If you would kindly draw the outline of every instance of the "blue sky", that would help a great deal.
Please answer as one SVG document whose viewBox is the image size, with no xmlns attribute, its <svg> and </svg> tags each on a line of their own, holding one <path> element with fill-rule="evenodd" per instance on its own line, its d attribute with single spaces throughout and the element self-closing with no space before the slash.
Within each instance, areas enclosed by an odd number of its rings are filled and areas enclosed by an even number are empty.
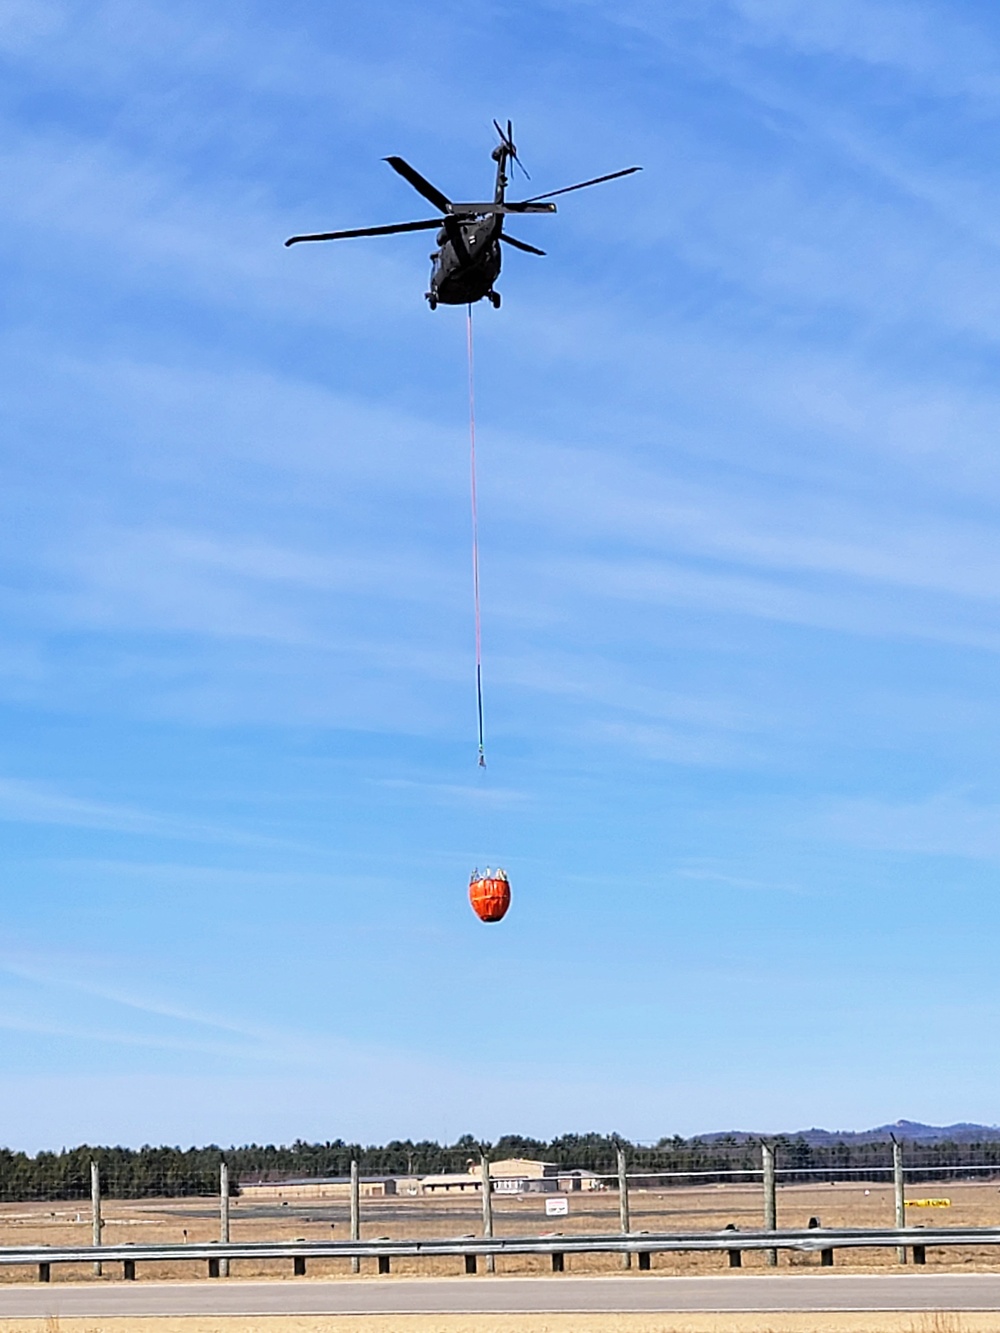
<svg viewBox="0 0 1000 1333">
<path fill-rule="evenodd" d="M 30 1148 L 88 1140 L 196 1142 L 616 1130 L 637 1138 L 721 1128 L 859 1127 L 896 1118 L 997 1121 L 1000 744 L 1000 388 L 1000 17 L 973 0 L 698 0 L 349 6 L 11 0 L 0 15 L 3 211 L 0 499 L 0 1091 L 5 1142 Z M 426 205 L 379 160 L 399 152 L 455 197 L 490 187 L 491 119 L 509 117 L 538 191 L 641 162 L 642 175 L 561 200 L 557 218 L 524 219 L 516 232 L 549 256 L 505 255 L 502 310 L 475 313 L 489 769 L 476 771 L 463 311 L 425 308 L 428 235 L 284 250 L 287 234 L 425 217 Z M 515 903 L 502 927 L 480 926 L 464 899 L 470 870 L 499 860 L 510 871 Z"/>
</svg>

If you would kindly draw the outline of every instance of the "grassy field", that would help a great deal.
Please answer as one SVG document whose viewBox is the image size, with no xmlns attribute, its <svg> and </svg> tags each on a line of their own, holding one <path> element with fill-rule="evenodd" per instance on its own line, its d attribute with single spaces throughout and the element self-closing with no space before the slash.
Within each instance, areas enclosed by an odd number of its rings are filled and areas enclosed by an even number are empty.
<svg viewBox="0 0 1000 1333">
<path fill-rule="evenodd" d="M 729 1185 L 632 1192 L 632 1229 L 654 1231 L 718 1230 L 731 1222 L 743 1230 L 761 1226 L 761 1191 L 757 1186 Z M 217 1199 L 104 1201 L 105 1243 L 206 1241 L 218 1238 Z M 814 1215 L 826 1226 L 891 1227 L 893 1220 L 892 1188 L 884 1184 L 786 1185 L 778 1193 L 778 1226 L 803 1228 Z M 397 1238 L 480 1234 L 482 1205 L 476 1197 L 433 1197 L 366 1199 L 362 1203 L 363 1236 Z M 348 1238 L 348 1200 L 297 1201 L 289 1206 L 236 1199 L 232 1205 L 231 1236 L 235 1240 Z M 547 1218 L 543 1196 L 496 1198 L 495 1228 L 497 1235 L 609 1232 L 618 1230 L 618 1201 L 616 1193 L 571 1194 L 569 1217 Z M 87 1206 L 53 1204 L 0 1204 L 0 1245 L 88 1244 L 91 1232 Z M 962 1183 L 944 1187 L 937 1185 L 919 1192 L 951 1199 L 949 1209 L 908 1209 L 908 1222 L 951 1226 L 1000 1225 L 1000 1189 L 996 1183 Z M 927 1269 L 968 1271 L 1000 1268 L 1000 1250 L 963 1247 L 927 1251 Z M 653 1271 L 681 1274 L 718 1272 L 726 1265 L 724 1254 L 677 1255 L 653 1255 Z M 835 1265 L 855 1271 L 895 1269 L 895 1250 L 838 1251 Z M 461 1259 L 393 1259 L 393 1272 L 410 1275 L 442 1275 L 460 1272 Z M 289 1261 L 233 1261 L 233 1277 L 287 1277 Z M 620 1256 L 567 1256 L 566 1271 L 620 1273 Z M 201 1264 L 139 1264 L 139 1278 L 198 1277 Z M 502 1273 L 550 1272 L 546 1256 L 511 1256 L 497 1260 Z M 348 1276 L 347 1260 L 309 1261 L 310 1277 Z M 780 1268 L 805 1271 L 819 1267 L 819 1255 L 778 1254 Z M 53 1267 L 52 1281 L 93 1280 L 89 1265 Z M 3 1280 L 35 1281 L 34 1268 L 8 1269 Z M 744 1254 L 745 1269 L 763 1270 L 763 1254 Z M 118 1265 L 109 1265 L 109 1278 L 119 1277 Z M 361 1262 L 365 1272 L 375 1269 L 373 1260 Z"/>
</svg>

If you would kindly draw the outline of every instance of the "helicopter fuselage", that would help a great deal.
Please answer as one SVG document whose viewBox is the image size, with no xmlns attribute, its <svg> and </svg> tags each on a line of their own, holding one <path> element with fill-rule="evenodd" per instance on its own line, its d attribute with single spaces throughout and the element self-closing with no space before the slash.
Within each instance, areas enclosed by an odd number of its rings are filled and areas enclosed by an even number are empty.
<svg viewBox="0 0 1000 1333">
<path fill-rule="evenodd" d="M 502 218 L 494 215 L 455 221 L 452 225 L 453 236 L 449 236 L 447 228 L 441 228 L 436 237 L 438 248 L 430 255 L 432 269 L 427 299 L 432 308 L 438 304 L 457 305 L 474 303 L 486 297 L 496 300 L 492 289 L 500 272 L 502 259 L 499 239 L 502 228 Z M 460 234 L 461 241 L 454 240 L 455 230 Z M 460 244 L 466 253 L 460 253 Z"/>
<path fill-rule="evenodd" d="M 437 249 L 431 254 L 432 268 L 429 289 L 425 294 L 429 306 L 472 304 L 486 298 L 498 309 L 501 302 L 494 286 L 501 269 L 503 244 L 541 257 L 546 252 L 504 231 L 505 217 L 557 212 L 553 197 L 629 175 L 642 168 L 632 167 L 526 199 L 508 202 L 505 197 L 509 182 L 506 169 L 509 163 L 520 164 L 508 119 L 506 132 L 494 121 L 500 140 L 491 155 L 497 167 L 492 201 L 454 202 L 401 157 L 388 156 L 386 162 L 440 212 L 438 218 L 293 236 L 285 240 L 286 247 L 302 242 L 337 240 L 437 230 Z"/>
</svg>

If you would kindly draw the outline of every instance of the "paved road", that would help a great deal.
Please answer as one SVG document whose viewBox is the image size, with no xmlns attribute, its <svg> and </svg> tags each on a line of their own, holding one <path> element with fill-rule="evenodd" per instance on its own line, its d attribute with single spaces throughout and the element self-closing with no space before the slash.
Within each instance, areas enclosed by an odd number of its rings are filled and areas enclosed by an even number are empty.
<svg viewBox="0 0 1000 1333">
<path fill-rule="evenodd" d="M 243 1282 L 222 1280 L 193 1283 L 104 1283 L 0 1286 L 0 1318 L 142 1315 L 214 1315 L 538 1312 L 832 1311 L 1000 1310 L 1000 1274 L 951 1274 L 751 1276 L 734 1275 L 693 1278 L 644 1276 L 629 1277 L 487 1278 Z"/>
</svg>

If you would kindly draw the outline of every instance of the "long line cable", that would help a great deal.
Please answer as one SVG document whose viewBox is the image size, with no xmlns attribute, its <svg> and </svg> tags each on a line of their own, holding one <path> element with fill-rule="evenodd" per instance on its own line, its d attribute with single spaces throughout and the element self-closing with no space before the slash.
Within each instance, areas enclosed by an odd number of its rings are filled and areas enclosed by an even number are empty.
<svg viewBox="0 0 1000 1333">
<path fill-rule="evenodd" d="M 480 767 L 485 767 L 483 693 L 482 684 L 482 645 L 479 566 L 476 443 L 472 303 L 467 306 L 467 339 L 469 407 L 471 503 L 472 525 L 472 550 L 475 632 L 477 712 L 478 720 L 478 761 Z"/>
</svg>

